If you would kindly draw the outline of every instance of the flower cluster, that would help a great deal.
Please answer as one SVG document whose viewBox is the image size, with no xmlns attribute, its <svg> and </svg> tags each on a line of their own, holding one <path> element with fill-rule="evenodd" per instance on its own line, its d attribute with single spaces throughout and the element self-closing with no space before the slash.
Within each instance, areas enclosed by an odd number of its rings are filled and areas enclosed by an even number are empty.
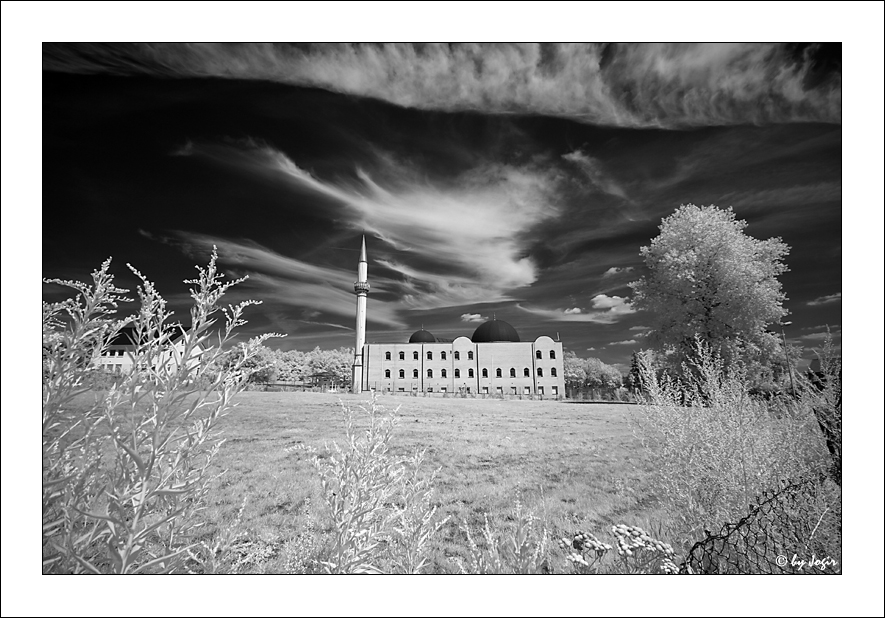
<svg viewBox="0 0 885 618">
<path fill-rule="evenodd" d="M 618 524 L 611 529 L 617 541 L 618 553 L 626 563 L 630 557 L 634 558 L 635 566 L 640 570 L 646 570 L 651 573 L 657 570 L 662 573 L 671 574 L 679 573 L 674 561 L 675 554 L 671 545 L 653 538 L 640 527 Z"/>
<path fill-rule="evenodd" d="M 586 571 L 580 567 L 590 568 L 609 551 L 612 550 L 612 546 L 602 542 L 594 535 L 590 533 L 583 532 L 579 530 L 573 536 L 571 541 L 565 538 L 560 539 L 558 543 L 561 549 L 566 552 L 566 559 L 572 563 L 574 569 L 579 572 Z"/>
</svg>

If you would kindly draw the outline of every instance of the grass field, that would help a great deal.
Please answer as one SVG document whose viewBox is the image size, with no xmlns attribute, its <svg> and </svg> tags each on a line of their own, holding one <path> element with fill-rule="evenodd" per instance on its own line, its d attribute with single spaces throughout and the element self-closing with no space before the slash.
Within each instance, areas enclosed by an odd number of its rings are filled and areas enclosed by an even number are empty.
<svg viewBox="0 0 885 618">
<path fill-rule="evenodd" d="M 378 402 L 388 408 L 399 407 L 399 423 L 390 446 L 394 455 L 426 448 L 426 473 L 439 469 L 436 485 L 440 515 L 452 517 L 441 533 L 430 572 L 452 572 L 455 568 L 449 557 L 466 555 L 466 537 L 459 527 L 461 522 L 478 531 L 487 514 L 493 523 L 507 527 L 517 497 L 547 524 L 557 537 L 579 529 L 606 534 L 611 524 L 624 523 L 646 526 L 657 520 L 649 464 L 627 420 L 633 406 L 620 404 L 584 404 L 548 401 L 416 398 L 381 396 Z M 219 471 L 226 470 L 214 483 L 205 517 L 204 541 L 210 545 L 239 532 L 237 572 L 297 572 L 304 567 L 297 562 L 305 547 L 320 542 L 328 531 L 318 477 L 310 458 L 325 453 L 324 444 L 344 438 L 340 400 L 352 404 L 367 403 L 368 397 L 345 394 L 243 392 L 237 396 L 238 407 L 220 423 L 226 441 L 215 460 Z"/>
</svg>

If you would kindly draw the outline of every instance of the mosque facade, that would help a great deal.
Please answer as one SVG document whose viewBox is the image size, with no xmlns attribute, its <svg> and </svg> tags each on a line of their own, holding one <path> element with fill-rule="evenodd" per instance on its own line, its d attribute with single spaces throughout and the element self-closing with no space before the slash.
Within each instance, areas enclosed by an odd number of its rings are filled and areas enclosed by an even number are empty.
<svg viewBox="0 0 885 618">
<path fill-rule="evenodd" d="M 358 270 L 358 279 L 353 286 L 357 297 L 355 354 L 353 366 L 353 391 L 357 393 L 370 390 L 392 394 L 451 394 L 493 396 L 514 396 L 550 399 L 565 397 L 562 343 L 543 335 L 532 341 L 522 341 L 516 329 L 508 323 L 494 318 L 479 325 L 470 337 L 460 336 L 451 341 L 441 340 L 423 328 L 413 333 L 406 343 L 365 343 L 365 337 L 368 285 L 365 239 L 363 239 Z"/>
</svg>

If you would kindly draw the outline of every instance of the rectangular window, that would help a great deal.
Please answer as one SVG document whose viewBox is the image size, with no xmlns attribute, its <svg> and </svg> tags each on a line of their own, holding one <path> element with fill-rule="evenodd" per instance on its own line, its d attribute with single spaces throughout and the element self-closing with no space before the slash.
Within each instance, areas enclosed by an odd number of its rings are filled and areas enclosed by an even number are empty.
<svg viewBox="0 0 885 618">
<path fill-rule="evenodd" d="M 524 394 L 528 395 L 531 394 L 531 387 L 527 386 L 525 386 L 524 389 Z"/>
<path fill-rule="evenodd" d="M 503 394 L 503 387 L 499 386 L 497 387 L 496 388 L 496 392 L 499 394 Z"/>
<path fill-rule="evenodd" d="M 538 389 L 538 393 L 539 395 L 543 395 L 544 393 L 544 388 L 543 386 L 539 386 Z"/>
<path fill-rule="evenodd" d="M 486 386 L 482 387 L 483 394 L 488 394 L 489 390 L 490 389 Z"/>
<path fill-rule="evenodd" d="M 432 387 L 428 387 L 427 390 L 428 393 L 432 393 L 433 392 L 433 388 Z"/>
<path fill-rule="evenodd" d="M 447 392 L 447 387 L 441 387 L 440 391 L 444 393 Z"/>
<path fill-rule="evenodd" d="M 558 386 L 552 386 L 552 394 L 554 395 L 558 395 Z"/>
<path fill-rule="evenodd" d="M 512 388 L 511 386 L 511 394 L 516 395 L 517 393 L 517 387 L 513 386 Z"/>
<path fill-rule="evenodd" d="M 404 387 L 399 387 L 398 390 L 400 392 L 404 392 Z"/>
</svg>

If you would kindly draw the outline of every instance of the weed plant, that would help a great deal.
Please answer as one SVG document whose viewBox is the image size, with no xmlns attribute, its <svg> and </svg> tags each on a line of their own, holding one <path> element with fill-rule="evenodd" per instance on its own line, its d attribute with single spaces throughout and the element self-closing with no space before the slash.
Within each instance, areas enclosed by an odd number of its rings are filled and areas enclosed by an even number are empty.
<svg viewBox="0 0 885 618">
<path fill-rule="evenodd" d="M 201 508 L 210 482 L 209 467 L 222 442 L 216 430 L 217 421 L 231 410 L 233 396 L 243 388 L 252 370 L 245 365 L 270 334 L 249 341 L 241 358 L 220 371 L 224 345 L 244 323 L 243 310 L 255 300 L 224 307 L 219 304 L 227 289 L 243 280 L 225 282 L 216 265 L 217 255 L 214 248 L 207 268 L 197 266 L 198 276 L 188 282 L 193 303 L 190 329 L 172 321 L 166 303 L 146 277 L 129 265 L 139 280 L 140 309 L 136 315 L 119 320 L 114 317 L 127 291 L 114 286 L 109 259 L 92 274 L 92 284 L 56 279 L 43 281 L 74 289 L 77 295 L 59 303 L 43 303 L 42 455 L 43 459 L 43 571 L 49 573 L 168 573 L 182 571 L 187 552 L 193 548 L 196 529 L 194 514 Z M 73 400 L 86 396 L 101 371 L 97 361 L 126 323 L 134 328 L 132 371 L 116 379 L 107 390 L 93 392 L 94 401 L 84 409 Z M 181 334 L 178 348 L 169 344 L 175 334 Z M 214 333 L 219 313 L 224 314 L 224 322 Z"/>
<path fill-rule="evenodd" d="M 637 428 L 656 463 L 659 497 L 670 519 L 669 523 L 686 545 L 703 537 L 705 530 L 716 530 L 725 522 L 738 520 L 746 514 L 747 508 L 762 491 L 776 487 L 783 479 L 793 479 L 821 469 L 826 459 L 826 449 L 817 423 L 808 406 L 793 405 L 787 411 L 782 405 L 750 397 L 746 377 L 739 367 L 726 368 L 719 356 L 700 340 L 696 340 L 690 367 L 684 367 L 682 380 L 665 375 L 659 376 L 645 357 L 640 355 L 639 368 L 642 381 L 642 400 L 636 420 Z"/>
<path fill-rule="evenodd" d="M 420 475 L 425 452 L 419 451 L 405 458 L 397 458 L 389 453 L 390 443 L 396 423 L 396 411 L 389 413 L 373 397 L 368 406 L 351 406 L 342 402 L 346 440 L 343 447 L 335 443 L 327 449 L 327 458 L 314 457 L 314 464 L 320 476 L 324 499 L 328 507 L 333 527 L 333 541 L 328 557 L 322 562 L 325 572 L 338 574 L 395 572 L 412 574 L 422 572 L 427 565 L 427 554 L 431 540 L 447 521 L 436 517 L 437 506 L 433 504 L 433 483 L 435 473 L 426 478 Z M 360 421 L 367 421 L 367 427 L 360 427 Z"/>
</svg>

